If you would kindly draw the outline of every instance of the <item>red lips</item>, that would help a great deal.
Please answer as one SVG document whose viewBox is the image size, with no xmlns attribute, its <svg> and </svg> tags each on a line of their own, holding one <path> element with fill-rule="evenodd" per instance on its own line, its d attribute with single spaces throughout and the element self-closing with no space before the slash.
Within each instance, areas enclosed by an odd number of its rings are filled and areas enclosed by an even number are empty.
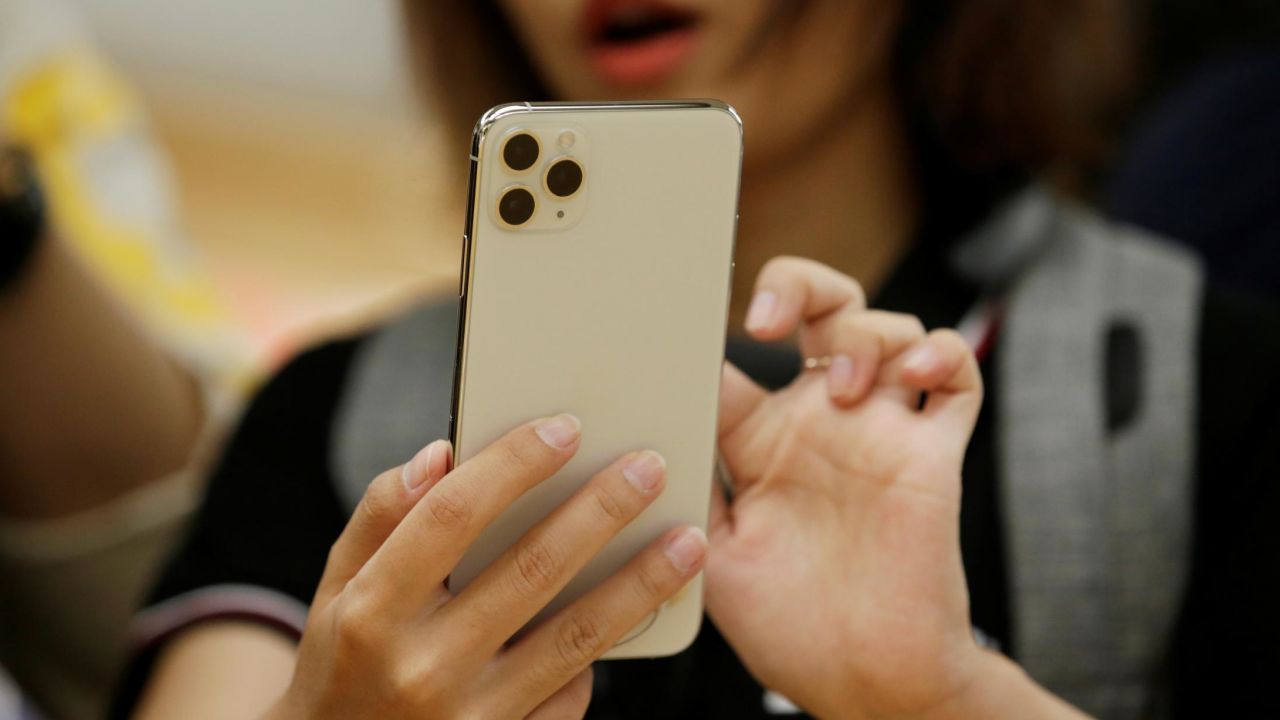
<svg viewBox="0 0 1280 720">
<path fill-rule="evenodd" d="M 700 36 L 699 19 L 695 13 L 659 0 L 591 0 L 584 9 L 583 30 L 586 37 L 594 70 L 606 83 L 623 88 L 634 88 L 658 84 L 672 75 L 689 59 L 696 47 Z"/>
</svg>

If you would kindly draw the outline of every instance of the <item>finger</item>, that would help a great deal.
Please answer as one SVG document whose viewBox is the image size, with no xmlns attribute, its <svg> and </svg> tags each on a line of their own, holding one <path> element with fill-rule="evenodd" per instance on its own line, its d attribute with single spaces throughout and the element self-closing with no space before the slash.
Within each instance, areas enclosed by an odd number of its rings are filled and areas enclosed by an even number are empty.
<svg viewBox="0 0 1280 720">
<path fill-rule="evenodd" d="M 666 477 L 665 460 L 657 452 L 646 451 L 629 454 L 596 475 L 563 504 L 535 526 L 488 567 L 451 602 L 436 611 L 423 632 L 433 637 L 452 637 L 455 644 L 476 649 L 478 655 L 488 656 L 500 649 L 511 637 L 549 603 L 592 557 L 661 493 Z"/>
<path fill-rule="evenodd" d="M 380 474 L 369 486 L 343 531 L 330 550 L 324 573 L 316 593 L 316 603 L 323 603 L 343 588 L 379 548 L 423 495 L 449 471 L 452 463 L 452 445 L 446 440 L 436 440 L 419 451 L 408 463 Z"/>
<path fill-rule="evenodd" d="M 723 437 L 733 431 L 767 396 L 765 390 L 758 385 L 732 364 L 727 361 L 723 364 L 718 415 L 718 436 Z"/>
<path fill-rule="evenodd" d="M 927 415 L 942 416 L 957 422 L 971 432 L 981 406 L 983 387 L 980 369 L 971 348 L 961 335 L 954 330 L 945 329 L 932 331 L 927 338 L 903 356 L 900 372 L 902 383 L 928 394 L 922 412 Z"/>
<path fill-rule="evenodd" d="M 864 309 L 866 305 L 865 292 L 854 279 L 818 262 L 802 258 L 784 257 L 775 258 L 766 263 L 756 281 L 755 292 L 747 313 L 745 327 L 749 334 L 760 340 L 776 340 L 787 336 L 803 321 L 812 321 L 843 308 Z"/>
<path fill-rule="evenodd" d="M 593 673 L 591 667 L 580 673 L 528 715 L 526 720 L 576 720 L 584 717 L 592 696 Z"/>
<path fill-rule="evenodd" d="M 574 416 L 563 414 L 526 423 L 507 433 L 453 470 L 427 492 L 355 577 L 368 582 L 388 605 L 383 611 L 419 612 L 440 591 L 441 584 L 482 530 L 521 494 L 558 471 L 576 452 L 580 443 L 580 423 Z"/>
<path fill-rule="evenodd" d="M 685 527 L 672 530 L 643 550 L 616 574 L 519 640 L 498 658 L 501 687 L 513 700 L 522 697 L 543 697 L 561 686 L 609 649 L 624 635 L 688 583 L 700 570 L 706 559 L 708 541 L 700 529 Z"/>
<path fill-rule="evenodd" d="M 827 372 L 828 394 L 837 404 L 848 406 L 860 401 L 873 386 L 883 364 L 925 337 L 926 331 L 919 319 L 912 315 L 876 310 L 864 310 L 855 312 L 841 311 L 806 325 L 801 334 L 801 350 L 806 357 L 830 356 L 832 360 Z"/>
</svg>

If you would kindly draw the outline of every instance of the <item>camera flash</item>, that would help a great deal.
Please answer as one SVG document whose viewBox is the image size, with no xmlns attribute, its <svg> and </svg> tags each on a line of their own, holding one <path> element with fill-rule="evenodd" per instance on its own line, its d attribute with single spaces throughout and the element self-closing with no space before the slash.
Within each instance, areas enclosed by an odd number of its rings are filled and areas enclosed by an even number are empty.
<svg viewBox="0 0 1280 720">
<path fill-rule="evenodd" d="M 576 138 L 572 131 L 566 130 L 561 133 L 558 138 L 558 143 L 561 148 L 567 150 L 574 146 Z"/>
</svg>

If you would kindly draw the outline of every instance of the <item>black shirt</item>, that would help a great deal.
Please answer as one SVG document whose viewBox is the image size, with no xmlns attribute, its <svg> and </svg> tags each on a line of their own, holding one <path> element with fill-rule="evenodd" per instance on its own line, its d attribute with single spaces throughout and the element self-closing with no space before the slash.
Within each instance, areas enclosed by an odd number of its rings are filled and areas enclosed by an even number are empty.
<svg viewBox="0 0 1280 720">
<path fill-rule="evenodd" d="M 1196 523 L 1190 587 L 1161 678 L 1177 717 L 1280 717 L 1280 701 L 1268 682 L 1280 672 L 1280 529 L 1273 518 L 1280 512 L 1280 427 L 1273 411 L 1280 402 L 1280 312 L 1249 300 L 1209 291 L 1204 299 L 1200 343 Z M 202 588 L 227 584 L 258 586 L 308 603 L 322 572 L 328 549 L 348 520 L 329 465 L 331 425 L 355 354 L 367 335 L 323 345 L 299 357 L 278 374 L 253 401 L 210 482 L 207 497 L 186 539 L 162 575 L 149 601 L 152 606 Z M 590 718 L 767 718 L 762 692 L 708 620 L 693 647 L 672 658 L 598 663 Z M 964 465 L 961 540 L 974 624 L 1004 648 L 1012 648 L 1011 611 L 996 471 L 995 392 L 989 361 L 982 364 L 988 393 Z M 915 314 L 929 327 L 953 326 L 977 298 L 977 289 L 955 278 L 936 245 L 922 243 L 909 252 L 873 303 L 878 307 Z M 115 710 L 121 716 L 133 705 L 160 645 L 188 623 L 227 616 L 252 618 L 295 634 L 298 626 L 258 610 L 230 607 L 219 612 L 195 613 L 170 624 L 138 652 L 125 677 Z M 799 371 L 799 359 L 792 351 L 733 338 L 727 348 L 728 358 L 767 387 L 784 385 Z"/>
</svg>

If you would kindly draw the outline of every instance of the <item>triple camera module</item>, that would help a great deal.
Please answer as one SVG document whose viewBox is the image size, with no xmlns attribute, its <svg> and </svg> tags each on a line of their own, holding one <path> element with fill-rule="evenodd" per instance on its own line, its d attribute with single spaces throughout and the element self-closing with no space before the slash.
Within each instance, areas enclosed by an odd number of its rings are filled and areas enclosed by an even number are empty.
<svg viewBox="0 0 1280 720">
<path fill-rule="evenodd" d="M 553 158 L 541 168 L 541 188 L 555 200 L 563 201 L 575 197 L 584 184 L 584 168 L 575 158 L 562 154 Z M 516 183 L 505 188 L 500 192 L 497 203 L 497 214 L 505 225 L 515 228 L 524 226 L 534 218 L 538 210 L 538 196 L 535 190 L 526 184 Z M 500 151 L 502 163 L 507 171 L 517 174 L 523 174 L 537 167 L 543 154 L 541 143 L 537 135 L 529 131 L 523 130 L 513 133 L 503 141 Z M 573 131 L 565 130 L 559 134 L 558 143 L 563 151 L 572 147 L 577 137 Z M 554 212 L 555 218 L 562 219 L 566 215 L 562 207 Z"/>
</svg>

